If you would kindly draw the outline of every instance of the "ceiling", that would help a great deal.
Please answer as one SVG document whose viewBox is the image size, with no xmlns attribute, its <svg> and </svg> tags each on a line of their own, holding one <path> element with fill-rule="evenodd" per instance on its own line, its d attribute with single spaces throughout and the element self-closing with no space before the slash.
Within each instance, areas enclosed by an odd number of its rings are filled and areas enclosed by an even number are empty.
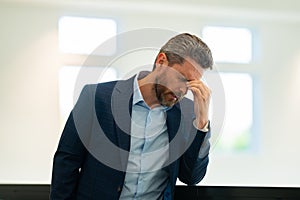
<svg viewBox="0 0 300 200">
<path fill-rule="evenodd" d="M 103 5 L 116 5 L 114 6 L 122 5 L 127 3 L 133 6 L 139 7 L 145 4 L 155 4 L 164 6 L 168 7 L 169 6 L 171 7 L 175 5 L 194 6 L 200 7 L 203 6 L 215 7 L 230 8 L 237 8 L 255 10 L 279 11 L 290 12 L 300 12 L 300 0 L 239 0 L 163 0 L 165 1 L 157 0 L 97 0 L 0 0 L 0 4 L 3 3 L 13 3 L 24 4 L 55 5 L 59 6 L 62 5 L 78 5 L 85 4 L 102 6 Z"/>
</svg>

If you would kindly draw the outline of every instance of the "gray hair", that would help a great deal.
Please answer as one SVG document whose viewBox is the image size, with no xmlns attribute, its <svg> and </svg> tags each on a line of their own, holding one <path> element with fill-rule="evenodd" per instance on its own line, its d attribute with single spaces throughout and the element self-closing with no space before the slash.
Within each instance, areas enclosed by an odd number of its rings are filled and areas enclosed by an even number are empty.
<svg viewBox="0 0 300 200">
<path fill-rule="evenodd" d="M 209 48 L 201 39 L 194 35 L 192 35 L 188 33 L 182 33 L 172 38 L 161 48 L 159 53 L 165 53 L 167 57 L 170 67 L 174 64 L 182 64 L 185 60 L 188 57 L 192 59 L 203 68 L 208 69 L 206 68 L 212 69 L 213 64 L 213 60 L 211 52 Z M 155 65 L 154 63 L 154 68 L 152 69 L 155 69 Z"/>
</svg>

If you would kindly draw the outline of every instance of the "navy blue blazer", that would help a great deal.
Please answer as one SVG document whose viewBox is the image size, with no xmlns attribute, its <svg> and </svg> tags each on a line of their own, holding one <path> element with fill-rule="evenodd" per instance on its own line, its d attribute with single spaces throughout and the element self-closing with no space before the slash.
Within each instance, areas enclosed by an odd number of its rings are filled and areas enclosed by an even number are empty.
<svg viewBox="0 0 300 200">
<path fill-rule="evenodd" d="M 116 81 L 98 84 L 86 85 L 83 90 L 67 121 L 54 156 L 50 198 L 55 200 L 70 199 L 86 200 L 93 199 L 110 200 L 119 199 L 123 187 L 130 148 L 130 135 L 133 86 L 134 77 L 127 80 Z M 193 185 L 201 181 L 205 174 L 208 163 L 208 155 L 200 159 L 198 154 L 206 133 L 199 131 L 191 124 L 194 119 L 193 101 L 185 98 L 167 111 L 167 126 L 169 138 L 169 164 L 165 167 L 169 172 L 169 182 L 167 187 L 164 191 L 164 199 L 172 199 L 175 185 L 177 178 L 189 185 Z"/>
</svg>

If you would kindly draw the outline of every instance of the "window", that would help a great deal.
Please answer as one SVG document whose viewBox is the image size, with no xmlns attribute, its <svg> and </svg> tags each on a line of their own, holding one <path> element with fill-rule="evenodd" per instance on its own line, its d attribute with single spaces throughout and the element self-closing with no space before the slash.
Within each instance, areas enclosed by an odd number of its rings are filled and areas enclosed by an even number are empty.
<svg viewBox="0 0 300 200">
<path fill-rule="evenodd" d="M 225 96 L 225 119 L 224 123 L 223 132 L 217 145 L 217 149 L 224 151 L 241 151 L 248 150 L 251 146 L 251 132 L 253 124 L 253 81 L 251 76 L 247 73 L 227 73 L 221 72 L 219 74 L 223 83 L 224 90 Z"/>
<path fill-rule="evenodd" d="M 218 72 L 219 75 L 222 81 L 225 97 L 225 120 L 223 126 L 222 135 L 220 135 L 216 146 L 216 150 L 220 150 L 223 152 L 236 152 L 248 150 L 253 146 L 254 139 L 252 131 L 255 129 L 255 124 L 253 120 L 254 111 L 253 102 L 254 98 L 253 85 L 254 85 L 252 77 L 250 73 L 237 64 L 249 64 L 252 60 L 252 54 L 253 50 L 252 43 L 252 33 L 248 28 L 215 26 L 205 26 L 202 32 L 203 39 L 211 49 L 214 59 L 217 64 L 220 71 L 224 70 L 225 72 Z M 228 63 L 234 63 L 235 65 L 228 65 Z M 237 74 L 237 67 L 239 67 Z"/>
<path fill-rule="evenodd" d="M 81 54 L 88 55 L 92 53 L 98 55 L 105 55 L 103 56 L 112 55 L 116 50 L 116 41 L 115 37 L 117 29 L 115 21 L 111 19 L 93 18 L 73 17 L 65 16 L 61 18 L 60 17 L 58 30 L 59 34 L 59 44 L 60 50 L 64 53 Z M 105 48 L 98 51 L 94 51 L 101 45 L 105 44 Z"/>
<path fill-rule="evenodd" d="M 68 16 L 64 16 L 59 19 L 58 26 L 59 47 L 62 53 L 62 66 L 59 72 L 59 99 L 60 111 L 62 119 L 62 124 L 63 126 L 70 112 L 77 100 L 82 89 L 85 84 L 92 84 L 109 81 L 117 79 L 117 72 L 113 67 L 107 68 L 99 66 L 99 61 L 113 55 L 116 51 L 116 42 L 117 26 L 115 21 L 111 19 L 99 18 L 78 17 Z M 89 59 L 88 64 L 84 63 L 88 59 L 91 54 L 94 59 Z"/>
<path fill-rule="evenodd" d="M 91 67 L 83 66 L 85 67 L 75 66 L 66 66 L 60 69 L 59 76 L 59 102 L 61 114 L 63 121 L 65 121 L 77 100 L 84 85 L 110 81 L 117 79 L 117 71 L 113 68 L 95 67 Z M 80 70 L 84 70 L 84 77 L 87 77 L 82 81 L 81 79 L 80 84 L 76 83 L 79 73 L 83 71 Z M 95 74 L 98 79 L 94 81 L 91 77 L 95 77 Z"/>
<path fill-rule="evenodd" d="M 252 59 L 252 35 L 249 29 L 244 28 L 226 27 L 222 27 L 208 26 L 204 28 L 202 33 L 204 41 L 206 42 L 211 49 L 215 62 L 232 63 L 249 63 Z"/>
</svg>

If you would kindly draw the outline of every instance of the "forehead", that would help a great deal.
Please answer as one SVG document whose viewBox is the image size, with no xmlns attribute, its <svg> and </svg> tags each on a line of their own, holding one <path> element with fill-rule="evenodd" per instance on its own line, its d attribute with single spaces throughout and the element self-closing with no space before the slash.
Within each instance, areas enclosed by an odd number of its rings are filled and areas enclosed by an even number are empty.
<svg viewBox="0 0 300 200">
<path fill-rule="evenodd" d="M 184 63 L 182 64 L 177 66 L 176 69 L 179 72 L 188 80 L 198 80 L 203 77 L 204 70 L 201 66 L 192 59 L 190 58 L 186 58 Z"/>
</svg>

